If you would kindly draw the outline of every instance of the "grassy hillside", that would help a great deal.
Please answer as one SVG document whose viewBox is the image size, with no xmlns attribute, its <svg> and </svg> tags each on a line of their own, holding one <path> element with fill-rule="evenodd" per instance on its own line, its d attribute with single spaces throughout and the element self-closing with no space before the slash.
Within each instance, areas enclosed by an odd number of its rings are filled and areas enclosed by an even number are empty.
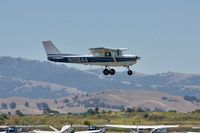
<svg viewBox="0 0 200 133">
<path fill-rule="evenodd" d="M 112 110 L 119 111 L 125 108 L 139 107 L 143 108 L 146 112 L 155 111 L 164 111 L 175 110 L 179 112 L 190 112 L 196 109 L 200 108 L 200 105 L 184 100 L 183 97 L 170 95 L 169 94 L 157 91 L 146 91 L 142 90 L 138 91 L 116 90 L 104 91 L 93 93 L 80 93 L 83 95 L 79 95 L 78 91 L 73 90 L 74 93 L 75 91 L 77 95 L 72 95 L 66 96 L 62 98 L 56 99 L 30 99 L 19 97 L 13 97 L 0 99 L 0 111 L 7 114 L 9 112 L 14 115 L 16 110 L 19 110 L 25 114 L 29 114 L 35 115 L 42 114 L 44 109 L 48 109 L 55 110 L 61 113 L 66 114 L 69 112 L 78 113 L 84 112 L 88 109 L 97 107 L 101 110 Z M 11 106 L 13 102 L 17 106 Z"/>
</svg>

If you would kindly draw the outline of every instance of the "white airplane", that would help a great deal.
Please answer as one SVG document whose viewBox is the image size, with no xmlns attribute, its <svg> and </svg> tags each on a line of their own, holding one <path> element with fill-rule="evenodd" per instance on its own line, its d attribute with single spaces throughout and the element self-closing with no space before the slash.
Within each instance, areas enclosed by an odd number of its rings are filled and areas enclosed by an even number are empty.
<svg viewBox="0 0 200 133">
<path fill-rule="evenodd" d="M 88 65 L 96 65 L 105 66 L 104 72 L 103 70 L 104 75 L 109 75 L 107 74 L 114 75 L 115 73 L 115 69 L 111 69 L 110 66 L 117 67 L 121 66 L 129 68 L 128 69 L 128 72 L 127 70 L 128 75 L 132 75 L 133 73 L 130 69 L 129 67 L 137 63 L 137 62 L 140 58 L 140 57 L 135 55 L 131 55 L 123 54 L 123 51 L 128 50 L 127 48 L 106 48 L 102 47 L 96 48 L 90 48 L 91 54 L 89 55 L 70 54 L 64 54 L 59 51 L 53 44 L 51 41 L 44 41 L 42 42 L 45 49 L 47 55 L 47 59 L 54 62 L 73 63 Z"/>
<path fill-rule="evenodd" d="M 106 127 L 117 128 L 131 129 L 132 130 L 136 129 L 137 131 L 137 133 L 141 132 L 140 131 L 140 130 L 144 130 L 151 129 L 151 132 L 149 133 L 167 133 L 167 130 L 165 129 L 170 128 L 175 128 L 180 126 L 178 125 L 154 125 L 150 126 L 138 125 L 106 125 Z"/>
<path fill-rule="evenodd" d="M 70 126 L 72 125 L 66 125 L 62 127 L 60 131 L 55 128 L 51 126 L 48 126 L 54 131 L 45 131 L 37 130 L 33 130 L 32 133 L 98 133 L 102 131 L 100 130 L 94 130 L 88 131 L 90 130 L 86 131 L 74 131 L 74 129 Z"/>
</svg>

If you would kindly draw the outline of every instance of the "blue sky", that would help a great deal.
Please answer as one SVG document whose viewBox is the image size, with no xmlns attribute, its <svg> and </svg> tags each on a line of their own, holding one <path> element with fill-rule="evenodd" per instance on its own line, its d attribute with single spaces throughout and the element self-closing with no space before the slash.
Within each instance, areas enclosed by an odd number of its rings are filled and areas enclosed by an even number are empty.
<svg viewBox="0 0 200 133">
<path fill-rule="evenodd" d="M 46 60 L 46 56 L 40 41 L 47 40 L 52 40 L 61 51 L 67 53 L 89 53 L 88 48 L 101 46 L 114 47 L 126 47 L 130 49 L 127 53 L 139 55 L 143 58 L 140 62 L 132 67 L 134 70 L 145 73 L 157 73 L 171 71 L 189 73 L 200 73 L 200 2 L 199 0 L 124 0 L 58 0 L 36 0 L 32 1 L 22 0 L 15 1 L 11 0 L 5 0 L 0 2 L 0 56 L 22 57 L 30 59 Z M 77 68 L 87 68 L 81 65 L 78 65 Z"/>
</svg>

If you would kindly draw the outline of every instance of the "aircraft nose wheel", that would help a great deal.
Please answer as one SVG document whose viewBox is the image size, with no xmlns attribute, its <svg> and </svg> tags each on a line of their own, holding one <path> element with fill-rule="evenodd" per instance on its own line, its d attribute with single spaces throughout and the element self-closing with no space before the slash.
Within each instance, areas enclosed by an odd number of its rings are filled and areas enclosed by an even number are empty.
<svg viewBox="0 0 200 133">
<path fill-rule="evenodd" d="M 108 75 L 110 71 L 108 69 L 104 69 L 103 72 L 104 75 Z"/>
<path fill-rule="evenodd" d="M 132 75 L 133 74 L 132 70 L 128 70 L 127 73 L 128 75 Z"/>
<path fill-rule="evenodd" d="M 113 75 L 115 74 L 115 70 L 114 69 L 110 69 L 110 74 Z"/>
</svg>

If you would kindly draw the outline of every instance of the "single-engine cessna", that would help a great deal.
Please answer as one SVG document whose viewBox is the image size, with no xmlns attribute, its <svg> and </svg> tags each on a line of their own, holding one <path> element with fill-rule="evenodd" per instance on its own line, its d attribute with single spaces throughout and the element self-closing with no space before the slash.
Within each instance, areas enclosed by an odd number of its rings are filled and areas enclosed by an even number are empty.
<svg viewBox="0 0 200 133">
<path fill-rule="evenodd" d="M 59 51 L 53 44 L 51 41 L 44 41 L 42 42 L 46 52 L 48 60 L 56 62 L 73 63 L 89 65 L 94 65 L 105 66 L 105 70 L 104 68 L 103 73 L 105 75 L 111 74 L 109 75 L 114 75 L 115 73 L 115 69 L 111 69 L 110 66 L 117 67 L 121 66 L 129 68 L 128 69 L 127 74 L 130 75 L 134 74 L 133 73 L 131 69 L 130 71 L 130 67 L 138 62 L 136 61 L 140 59 L 140 57 L 135 55 L 131 55 L 123 54 L 124 51 L 129 50 L 126 48 L 106 48 L 102 47 L 96 48 L 90 48 L 91 54 L 89 55 L 69 54 L 64 54 Z"/>
</svg>

